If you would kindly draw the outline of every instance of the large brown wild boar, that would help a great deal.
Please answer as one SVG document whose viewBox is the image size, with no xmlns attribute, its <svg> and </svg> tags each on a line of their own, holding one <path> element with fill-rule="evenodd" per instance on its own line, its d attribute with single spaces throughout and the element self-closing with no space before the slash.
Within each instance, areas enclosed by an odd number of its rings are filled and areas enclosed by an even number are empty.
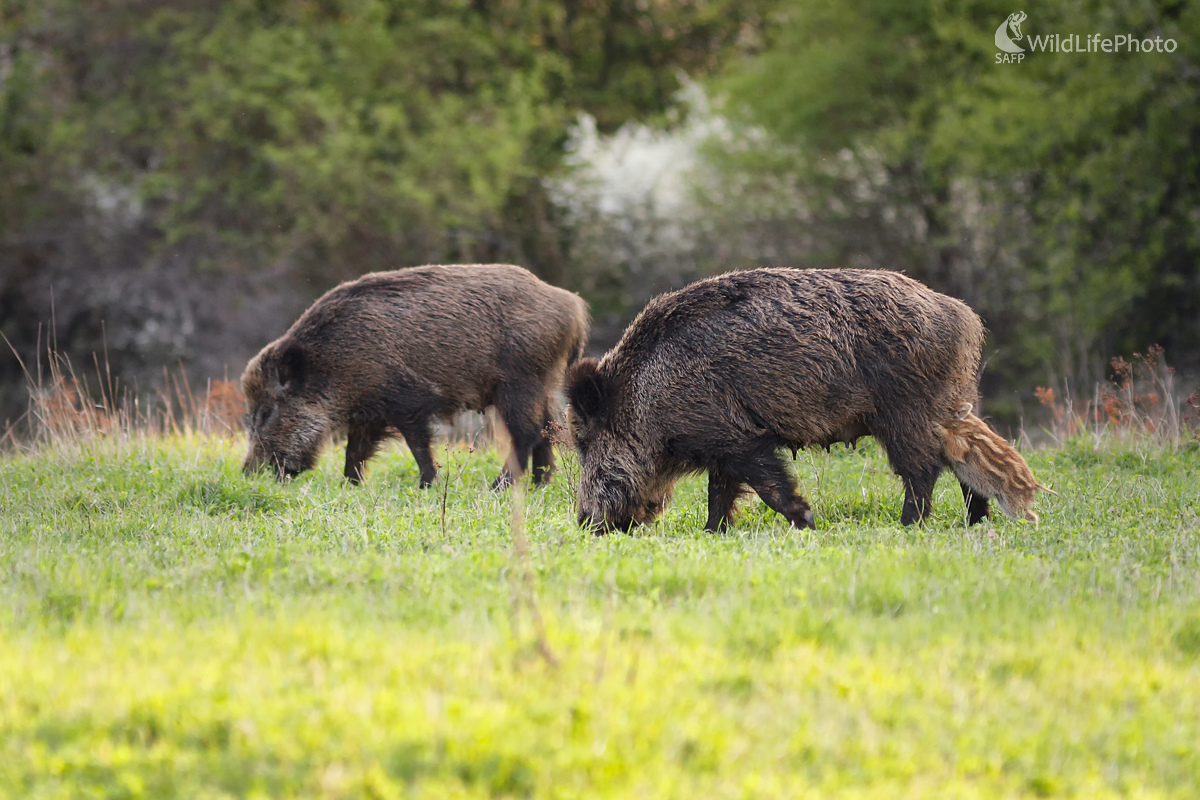
<svg viewBox="0 0 1200 800">
<path fill-rule="evenodd" d="M 404 437 L 419 467 L 422 488 L 435 480 L 436 468 L 430 448 L 432 419 L 463 409 L 481 410 L 493 404 L 509 430 L 517 470 L 525 471 L 532 455 L 534 482 L 544 481 L 553 468 L 553 451 L 542 431 L 550 420 L 551 393 L 560 385 L 565 368 L 580 356 L 588 335 L 587 307 L 577 295 L 542 282 L 525 269 L 508 265 L 445 265 L 375 273 L 338 285 L 316 301 L 281 338 L 269 344 L 248 363 L 241 380 L 248 408 L 249 449 L 243 465 L 246 473 L 270 465 L 281 480 L 311 468 L 322 445 L 338 430 L 348 434 L 344 475 L 354 484 L 362 480 L 364 465 L 385 437 L 397 433 Z M 495 482 L 498 487 L 513 479 L 506 469 Z"/>
<path fill-rule="evenodd" d="M 581 462 L 579 520 L 599 531 L 652 521 L 661 511 L 676 480 L 687 472 L 708 471 L 708 530 L 725 528 L 744 484 L 796 527 L 814 527 L 814 516 L 781 459 L 780 450 L 854 441 L 868 434 L 879 440 L 905 487 L 902 523 L 920 522 L 930 511 L 933 486 L 944 467 L 953 466 L 964 481 L 986 473 L 977 464 L 997 460 L 993 450 L 946 455 L 946 425 L 956 431 L 961 408 L 975 401 L 984 328 L 978 316 L 962 302 L 940 294 L 898 273 L 870 270 L 802 270 L 779 268 L 736 272 L 706 279 L 652 300 L 602 360 L 582 359 L 567 377 L 569 417 Z M 991 479 L 975 486 L 960 480 L 971 524 L 988 515 L 988 494 L 1003 484 Z M 1002 440 L 1004 458 L 1020 456 Z M 974 439 L 965 436 L 954 445 L 973 446 Z M 1028 507 L 1015 500 L 1001 507 Z"/>
</svg>

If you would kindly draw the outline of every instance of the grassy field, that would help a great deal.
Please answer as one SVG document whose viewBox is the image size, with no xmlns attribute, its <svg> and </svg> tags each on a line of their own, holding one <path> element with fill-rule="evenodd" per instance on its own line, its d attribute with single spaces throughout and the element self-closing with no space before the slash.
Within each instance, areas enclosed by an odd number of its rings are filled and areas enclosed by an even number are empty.
<svg viewBox="0 0 1200 800">
<path fill-rule="evenodd" d="M 736 529 L 723 537 L 704 533 L 704 480 L 685 481 L 661 523 L 629 535 L 593 538 L 574 526 L 570 461 L 549 487 L 526 494 L 527 559 L 513 552 L 511 496 L 486 490 L 499 465 L 494 453 L 442 446 L 440 483 L 421 493 L 408 451 L 392 446 L 373 462 L 365 486 L 350 489 L 340 479 L 340 452 L 328 452 L 318 470 L 286 485 L 239 473 L 240 442 L 189 437 L 125 441 L 51 454 L 0 457 L 0 797 L 422 797 L 1200 797 L 1200 451 L 1073 445 L 1030 455 L 1036 475 L 1062 495 L 1040 497 L 1041 527 L 1000 519 L 967 530 L 956 483 L 943 477 L 933 521 L 920 530 L 900 527 L 901 489 L 877 448 L 801 454 L 794 467 L 818 517 L 817 532 L 795 533 L 755 498 L 745 499 Z"/>
</svg>

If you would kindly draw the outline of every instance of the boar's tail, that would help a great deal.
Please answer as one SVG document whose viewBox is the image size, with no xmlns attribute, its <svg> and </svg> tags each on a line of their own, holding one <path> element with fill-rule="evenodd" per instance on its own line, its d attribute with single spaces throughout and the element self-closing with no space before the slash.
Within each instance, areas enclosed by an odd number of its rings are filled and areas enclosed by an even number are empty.
<svg viewBox="0 0 1200 800">
<path fill-rule="evenodd" d="M 572 366 L 583 357 L 585 349 L 585 344 L 581 341 L 578 346 L 571 351 L 568 356 L 567 365 L 568 368 Z"/>
<path fill-rule="evenodd" d="M 587 330 L 585 326 L 582 331 L 576 333 L 575 340 L 570 349 L 567 356 L 566 366 L 568 369 L 583 357 L 586 349 L 588 339 Z"/>
</svg>

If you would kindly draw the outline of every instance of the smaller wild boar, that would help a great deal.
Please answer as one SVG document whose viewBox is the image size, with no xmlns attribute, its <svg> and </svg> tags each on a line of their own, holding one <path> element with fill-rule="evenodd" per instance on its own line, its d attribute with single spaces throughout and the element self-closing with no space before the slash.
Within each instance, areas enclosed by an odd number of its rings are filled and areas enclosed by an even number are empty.
<svg viewBox="0 0 1200 800">
<path fill-rule="evenodd" d="M 952 419 L 943 422 L 935 427 L 944 440 L 944 452 L 950 467 L 964 484 L 975 488 L 981 495 L 994 498 L 1007 516 L 1038 523 L 1038 515 L 1030 509 L 1038 489 L 1057 495 L 1057 493 L 1038 482 L 1022 456 L 982 420 L 973 414 L 971 404 L 963 404 Z"/>
<path fill-rule="evenodd" d="M 950 466 L 959 478 L 972 525 L 988 515 L 988 497 L 998 497 L 1003 511 L 1026 512 L 1033 497 L 1023 478 L 1033 479 L 1020 455 L 994 433 L 984 440 L 975 435 L 988 426 L 972 415 L 957 416 L 975 400 L 984 327 L 969 307 L 898 273 L 876 270 L 803 270 L 776 268 L 736 272 L 709 278 L 652 299 L 602 360 L 584 359 L 571 368 L 567 380 L 569 421 L 580 460 L 579 521 L 597 532 L 649 522 L 660 514 L 678 477 L 695 471 L 708 471 L 708 530 L 725 529 L 745 485 L 796 527 L 815 527 L 814 516 L 780 457 L 780 450 L 853 442 L 869 434 L 881 444 L 906 490 L 901 519 L 905 525 L 923 521 L 931 510 L 933 486 L 942 470 Z"/>
<path fill-rule="evenodd" d="M 480 411 L 493 404 L 510 433 L 517 476 L 504 470 L 494 484 L 497 488 L 520 476 L 532 457 L 534 482 L 545 481 L 554 467 L 552 447 L 543 432 L 550 420 L 552 393 L 560 386 L 565 369 L 581 356 L 589 332 L 586 305 L 576 294 L 548 285 L 523 268 L 509 265 L 440 265 L 373 273 L 337 286 L 318 299 L 280 338 L 266 346 L 248 363 L 242 377 L 249 445 L 243 468 L 248 473 L 269 465 L 281 480 L 312 468 L 320 448 L 335 431 L 347 433 L 344 476 L 354 484 L 363 480 L 364 464 L 388 435 L 403 435 L 419 467 L 421 487 L 429 487 L 437 471 L 430 448 L 432 419 L 465 409 Z"/>
</svg>

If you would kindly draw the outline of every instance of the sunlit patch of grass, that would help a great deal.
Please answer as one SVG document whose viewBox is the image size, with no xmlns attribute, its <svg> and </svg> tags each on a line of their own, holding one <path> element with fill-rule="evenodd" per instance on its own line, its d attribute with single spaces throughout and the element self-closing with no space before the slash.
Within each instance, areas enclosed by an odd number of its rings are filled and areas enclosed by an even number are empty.
<svg viewBox="0 0 1200 800">
<path fill-rule="evenodd" d="M 196 435 L 131 438 L 0 459 L 0 797 L 557 797 L 1198 796 L 1200 790 L 1200 513 L 1200 453 L 1192 447 L 1093 449 L 1080 442 L 1029 454 L 1034 472 L 1062 495 L 1039 497 L 1040 527 L 999 518 L 968 529 L 957 483 L 944 477 L 925 528 L 900 527 L 901 489 L 877 446 L 800 453 L 792 468 L 818 519 L 818 531 L 796 533 L 751 495 L 743 499 L 735 527 L 723 536 L 704 533 L 705 481 L 685 479 L 660 522 L 631 534 L 597 538 L 575 527 L 569 455 L 558 480 L 525 496 L 529 567 L 555 665 L 538 655 L 528 617 L 516 603 L 509 494 L 487 489 L 501 464 L 495 453 L 442 445 L 440 482 L 422 492 L 411 457 L 401 445 L 385 447 L 359 488 L 342 482 L 340 453 L 328 451 L 314 471 L 287 483 L 240 474 L 238 442 Z"/>
</svg>

